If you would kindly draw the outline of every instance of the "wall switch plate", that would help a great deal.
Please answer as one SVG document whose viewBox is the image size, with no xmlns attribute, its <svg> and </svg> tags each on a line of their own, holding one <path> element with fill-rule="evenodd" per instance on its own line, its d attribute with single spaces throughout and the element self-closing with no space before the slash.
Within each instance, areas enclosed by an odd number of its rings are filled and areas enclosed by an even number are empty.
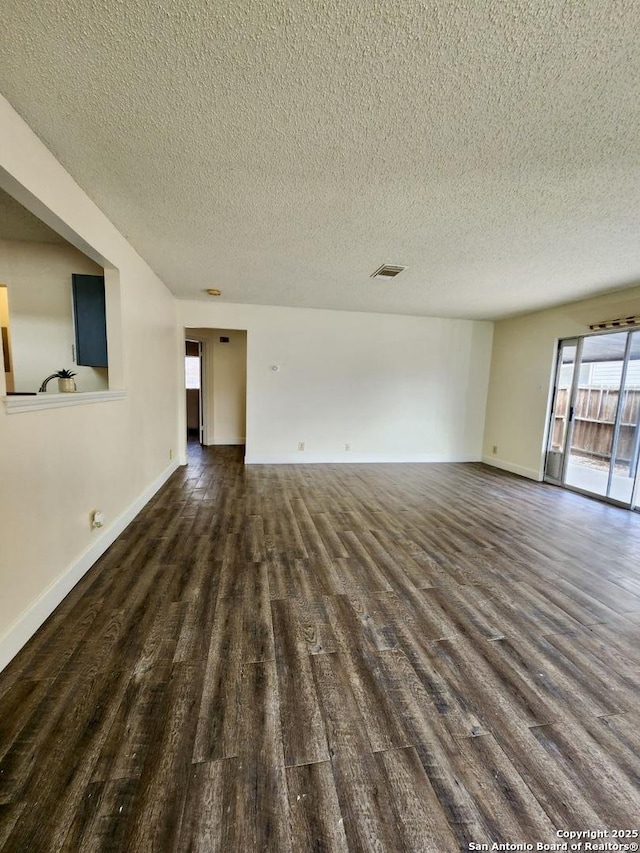
<svg viewBox="0 0 640 853">
<path fill-rule="evenodd" d="M 300 451 L 304 451 L 305 449 L 305 442 L 299 442 L 298 445 L 298 450 Z"/>
<path fill-rule="evenodd" d="M 345 446 L 345 451 L 349 451 L 351 450 L 351 446 L 350 443 L 346 443 Z"/>
</svg>

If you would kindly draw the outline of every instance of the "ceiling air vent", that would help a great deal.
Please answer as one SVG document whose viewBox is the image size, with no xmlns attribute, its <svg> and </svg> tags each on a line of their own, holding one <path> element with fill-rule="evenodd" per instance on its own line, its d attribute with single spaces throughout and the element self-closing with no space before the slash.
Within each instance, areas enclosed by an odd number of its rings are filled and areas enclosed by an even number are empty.
<svg viewBox="0 0 640 853">
<path fill-rule="evenodd" d="M 384 280 L 391 280 L 398 276 L 402 271 L 406 269 L 406 266 L 386 264 L 384 264 L 376 270 L 371 276 L 372 278 Z"/>
</svg>

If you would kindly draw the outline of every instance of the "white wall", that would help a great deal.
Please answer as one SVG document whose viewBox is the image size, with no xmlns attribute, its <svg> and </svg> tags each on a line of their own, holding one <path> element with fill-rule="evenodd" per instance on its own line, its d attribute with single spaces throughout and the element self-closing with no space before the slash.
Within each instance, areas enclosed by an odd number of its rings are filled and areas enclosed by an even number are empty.
<svg viewBox="0 0 640 853">
<path fill-rule="evenodd" d="M 168 457 L 177 447 L 178 376 L 175 354 L 176 324 L 174 299 L 165 286 L 61 166 L 6 101 L 0 97 L 0 185 L 105 269 L 107 289 L 114 292 L 108 310 L 111 380 L 114 375 L 127 392 L 126 400 L 9 415 L 0 403 L 0 665 L 1 668 L 66 592 L 68 587 L 112 539 L 119 527 L 176 465 Z M 107 527 L 91 531 L 88 514 L 97 507 L 105 511 Z"/>
<path fill-rule="evenodd" d="M 37 391 L 44 378 L 62 368 L 72 369 L 77 374 L 75 380 L 79 391 L 93 391 L 108 388 L 107 370 L 76 365 L 72 358 L 72 348 L 75 339 L 72 313 L 71 278 L 73 273 L 103 275 L 103 269 L 69 244 L 43 244 L 0 240 L 0 282 L 8 286 L 15 391 Z M 53 380 L 47 388 L 48 393 L 58 393 L 57 383 Z"/>
<path fill-rule="evenodd" d="M 202 342 L 204 346 L 204 383 L 205 426 L 204 445 L 221 445 L 244 444 L 246 432 L 246 392 L 247 336 L 246 331 L 219 329 L 188 329 L 188 337 Z M 220 337 L 228 337 L 228 342 L 224 343 L 220 342 Z"/>
<path fill-rule="evenodd" d="M 492 323 L 374 314 L 188 301 L 177 301 L 178 330 L 177 349 L 183 359 L 185 326 L 247 330 L 247 414 L 246 461 L 250 463 L 394 461 L 459 461 L 480 459 L 492 330 Z M 305 442 L 306 451 L 297 451 L 298 442 Z"/>
<path fill-rule="evenodd" d="M 544 461 L 544 446 L 552 393 L 551 380 L 559 338 L 589 334 L 589 325 L 640 313 L 640 287 L 622 291 L 499 322 L 495 325 L 483 449 L 483 462 L 535 479 L 542 479 Z"/>
</svg>

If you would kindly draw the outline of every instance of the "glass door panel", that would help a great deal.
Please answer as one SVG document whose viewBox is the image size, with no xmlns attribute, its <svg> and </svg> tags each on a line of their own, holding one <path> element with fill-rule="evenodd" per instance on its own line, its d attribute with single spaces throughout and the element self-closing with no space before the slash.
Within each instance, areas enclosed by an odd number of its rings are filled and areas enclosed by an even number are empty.
<svg viewBox="0 0 640 853">
<path fill-rule="evenodd" d="M 637 473 L 640 448 L 640 331 L 630 333 L 628 348 L 628 359 L 626 363 L 620 392 L 619 419 L 617 431 L 614 437 L 613 462 L 610 478 L 608 496 L 625 503 L 631 503 Z"/>
<path fill-rule="evenodd" d="M 612 334 L 588 336 L 583 339 L 573 397 L 573 410 L 570 414 L 570 423 L 564 482 L 569 486 L 604 497 L 611 496 L 614 468 L 612 458 L 615 440 L 619 435 L 619 424 L 618 415 L 622 412 L 620 391 L 624 378 L 625 358 L 629 333 L 622 332 Z"/>
<path fill-rule="evenodd" d="M 561 482 L 566 439 L 569 422 L 570 405 L 578 344 L 577 340 L 565 340 L 560 342 L 557 362 L 553 403 L 549 429 L 545 467 L 545 478 L 554 482 Z"/>
</svg>

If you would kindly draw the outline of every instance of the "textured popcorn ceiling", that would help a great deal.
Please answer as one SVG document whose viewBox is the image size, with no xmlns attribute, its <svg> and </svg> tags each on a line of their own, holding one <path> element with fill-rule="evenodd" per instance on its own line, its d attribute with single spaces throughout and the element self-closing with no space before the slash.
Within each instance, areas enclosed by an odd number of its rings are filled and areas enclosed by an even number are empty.
<svg viewBox="0 0 640 853">
<path fill-rule="evenodd" d="M 0 60 L 0 89 L 64 165 L 179 297 L 206 299 L 203 288 L 220 287 L 225 301 L 481 318 L 492 318 L 626 286 L 640 281 L 640 87 L 638 38 L 640 7 L 634 0 L 470 0 L 456 3 L 433 0 L 314 0 L 225 2 L 217 0 L 3 0 Z M 392 283 L 368 278 L 382 262 L 408 265 L 408 270 Z"/>
</svg>

